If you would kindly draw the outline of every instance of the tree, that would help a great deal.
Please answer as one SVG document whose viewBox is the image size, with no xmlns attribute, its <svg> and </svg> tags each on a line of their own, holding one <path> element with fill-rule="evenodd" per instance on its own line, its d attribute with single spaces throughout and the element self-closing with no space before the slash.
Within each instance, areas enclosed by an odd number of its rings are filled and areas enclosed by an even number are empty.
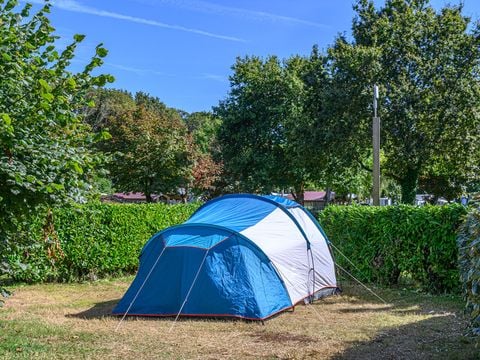
<svg viewBox="0 0 480 360">
<path fill-rule="evenodd" d="M 347 95 L 337 82 L 332 81 L 332 75 L 329 71 L 329 61 L 328 57 L 319 53 L 318 47 L 314 46 L 302 72 L 302 77 L 305 88 L 303 97 L 305 117 L 306 121 L 303 125 L 304 133 L 297 145 L 307 160 L 307 164 L 312 174 L 311 178 L 316 180 L 317 186 L 324 186 L 328 191 L 333 188 L 337 194 L 359 193 L 359 184 L 365 182 L 365 174 L 361 174 L 360 163 L 352 160 L 356 158 L 353 154 L 362 159 L 367 155 L 361 152 L 356 141 L 344 141 L 353 135 L 359 129 L 355 126 L 344 126 L 349 120 L 342 115 L 346 108 L 338 106 L 338 100 Z"/>
<path fill-rule="evenodd" d="M 305 88 L 301 76 L 305 62 L 304 58 L 294 57 L 282 63 L 275 57 L 270 57 L 265 60 L 255 57 L 247 57 L 236 61 L 232 68 L 234 72 L 230 79 L 231 89 L 227 99 L 220 103 L 215 112 L 222 120 L 219 137 L 225 173 L 230 182 L 236 184 L 237 190 L 258 192 L 259 191 L 267 192 L 276 189 L 293 189 L 292 193 L 298 201 L 303 203 L 303 195 L 306 182 L 310 180 L 311 174 L 308 164 L 308 153 L 304 152 L 303 142 L 308 142 L 309 130 L 303 107 Z"/>
<path fill-rule="evenodd" d="M 108 128 L 113 137 L 112 141 L 105 141 L 97 144 L 97 148 L 112 158 L 110 166 L 110 178 L 117 190 L 124 191 L 140 191 L 146 194 L 148 201 L 152 201 L 153 192 L 179 195 L 185 201 L 192 195 L 209 195 L 214 189 L 214 185 L 221 171 L 221 163 L 214 161 L 212 157 L 213 150 L 216 146 L 216 135 L 220 122 L 218 118 L 207 112 L 188 113 L 182 110 L 169 108 L 157 98 L 141 92 L 132 95 L 126 91 L 114 89 L 99 89 L 89 95 L 95 103 L 95 108 L 85 108 L 85 121 L 97 131 Z M 173 156 L 169 161 L 165 160 L 167 155 Z"/>
<path fill-rule="evenodd" d="M 372 110 L 370 106 L 373 83 L 379 84 L 381 91 L 380 115 L 382 119 L 382 147 L 385 157 L 384 174 L 397 180 L 401 187 L 403 202 L 410 203 L 414 201 L 419 179 L 428 178 L 431 172 L 439 171 L 446 184 L 462 177 L 457 175 L 473 172 L 473 167 L 480 159 L 480 123 L 479 100 L 480 28 L 478 23 L 472 25 L 469 32 L 470 19 L 462 15 L 462 6 L 449 6 L 436 13 L 427 0 L 388 0 L 383 8 L 376 10 L 372 1 L 359 0 L 354 7 L 357 15 L 353 22 L 353 39 L 350 43 L 345 37 L 339 37 L 329 52 L 332 78 L 336 88 L 342 89 L 337 104 L 341 112 L 338 116 L 340 129 L 345 132 L 344 142 L 348 147 L 338 149 L 348 151 L 354 160 L 364 158 L 370 144 Z"/>
<path fill-rule="evenodd" d="M 71 201 L 83 201 L 92 191 L 92 179 L 102 158 L 91 151 L 89 145 L 104 135 L 94 136 L 78 115 L 79 109 L 87 105 L 86 94 L 91 88 L 113 81 L 112 77 L 107 75 L 92 76 L 91 72 L 100 65 L 107 52 L 101 45 L 97 46 L 95 55 L 82 72 L 74 74 L 68 70 L 77 46 L 83 39 L 84 35 L 75 35 L 72 43 L 59 53 L 55 47 L 56 36 L 48 18 L 50 6 L 47 2 L 38 13 L 30 16 L 31 5 L 27 4 L 21 9 L 16 9 L 17 1 L 0 1 L 0 95 L 0 214 L 0 276 L 9 271 L 9 266 L 1 257 L 19 244 L 11 240 L 30 214 L 55 205 Z"/>
<path fill-rule="evenodd" d="M 152 195 L 156 193 L 177 194 L 178 188 L 186 188 L 191 181 L 192 155 L 192 140 L 185 125 L 175 110 L 168 108 L 158 99 L 143 93 L 136 93 L 135 99 L 123 92 L 116 90 L 109 90 L 104 102 L 105 106 L 99 103 L 99 109 L 91 113 L 90 120 L 102 124 L 101 128 L 108 130 L 113 138 L 98 145 L 101 150 L 112 157 L 108 167 L 113 184 L 117 190 L 127 192 L 131 191 L 144 193 L 148 202 L 154 201 Z M 101 117 L 96 116 L 101 113 Z"/>
<path fill-rule="evenodd" d="M 106 128 L 109 119 L 119 116 L 126 112 L 136 110 L 136 104 L 130 92 L 116 89 L 97 88 L 89 92 L 88 96 L 89 100 L 95 104 L 95 106 L 87 106 L 82 109 L 82 113 L 84 121 L 91 126 L 94 131 L 97 132 L 101 131 Z"/>
</svg>

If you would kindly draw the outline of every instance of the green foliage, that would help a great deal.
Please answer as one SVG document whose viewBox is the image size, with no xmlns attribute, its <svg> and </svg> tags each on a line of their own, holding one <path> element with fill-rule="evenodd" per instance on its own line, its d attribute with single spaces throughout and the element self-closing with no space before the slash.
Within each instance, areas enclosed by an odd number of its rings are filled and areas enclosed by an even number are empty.
<svg viewBox="0 0 480 360">
<path fill-rule="evenodd" d="M 95 108 L 85 110 L 86 117 L 85 121 L 93 125 L 98 132 L 107 129 L 112 137 L 101 142 L 98 148 L 111 157 L 108 167 L 113 186 L 116 190 L 126 192 L 132 191 L 145 193 L 148 201 L 152 200 L 151 195 L 155 193 L 176 194 L 179 187 L 185 188 L 190 181 L 193 161 L 192 146 L 192 140 L 187 128 L 176 110 L 168 108 L 159 99 L 140 92 L 133 98 L 131 94 L 118 90 L 111 89 L 94 92 L 91 96 L 95 103 Z"/>
<path fill-rule="evenodd" d="M 190 114 L 179 111 L 185 123 L 192 139 L 192 146 L 190 147 L 191 157 L 193 160 L 193 165 L 191 175 L 191 180 L 187 185 L 187 193 L 200 196 L 204 199 L 212 198 L 219 190 L 218 183 L 222 169 L 222 162 L 218 160 L 220 151 L 218 144 L 217 134 L 222 121 L 211 113 L 205 112 L 195 112 Z"/>
<path fill-rule="evenodd" d="M 22 242 L 30 243 L 30 239 L 16 234 L 23 225 L 27 216 L 44 208 L 71 201 L 82 202 L 92 191 L 92 179 L 95 175 L 97 166 L 102 162 L 101 156 L 92 152 L 89 146 L 98 139 L 90 132 L 90 127 L 83 124 L 78 115 L 79 109 L 87 105 L 86 94 L 92 87 L 102 86 L 114 80 L 108 75 L 91 76 L 91 72 L 101 65 L 108 51 L 100 45 L 96 47 L 96 53 L 81 73 L 72 73 L 68 69 L 75 56 L 75 49 L 83 39 L 83 35 L 75 35 L 72 43 L 59 53 L 55 47 L 56 36 L 48 18 L 50 7 L 48 2 L 35 14 L 30 14 L 31 5 L 27 4 L 21 9 L 17 8 L 18 2 L 13 0 L 0 0 L 0 126 L 0 279 L 5 271 L 9 270 L 2 258 L 23 246 Z M 26 266 L 18 262 L 19 267 Z"/>
<path fill-rule="evenodd" d="M 470 212 L 461 228 L 461 230 L 457 239 L 459 251 L 459 265 L 464 295 L 467 302 L 466 309 L 471 321 L 471 330 L 473 334 L 480 335 L 480 209 L 475 209 Z"/>
<path fill-rule="evenodd" d="M 95 203 L 74 207 L 59 209 L 53 213 L 53 227 L 47 232 L 44 217 L 36 217 L 29 227 L 28 236 L 35 239 L 36 246 L 25 251 L 21 249 L 8 255 L 6 259 L 10 266 L 9 276 L 16 281 L 28 282 L 81 280 L 133 272 L 137 269 L 140 250 L 148 239 L 157 232 L 165 228 L 185 221 L 198 206 L 197 204 L 179 205 L 151 204 L 134 204 L 128 205 Z M 51 248 L 55 238 L 58 238 L 59 247 Z"/>
<path fill-rule="evenodd" d="M 316 46 L 309 57 L 294 56 L 282 61 L 274 56 L 263 59 L 254 56 L 238 59 L 233 66 L 230 92 L 215 110 L 223 122 L 219 134 L 226 180 L 234 191 L 270 191 L 276 189 L 293 189 L 299 200 L 306 184 L 311 183 L 349 193 L 364 180 L 357 175 L 371 156 L 372 90 L 374 84 L 379 84 L 381 96 L 379 108 L 382 125 L 383 174 L 399 184 L 403 202 L 413 204 L 418 186 L 434 195 L 454 199 L 479 180 L 478 164 L 480 160 L 480 115 L 478 99 L 480 95 L 480 23 L 471 23 L 470 19 L 462 15 L 462 6 L 448 6 L 437 12 L 427 1 L 391 0 L 378 10 L 370 0 L 358 0 L 354 6 L 356 13 L 352 26 L 353 38 L 339 36 L 326 55 L 320 55 Z"/>
<path fill-rule="evenodd" d="M 291 58 L 283 63 L 276 57 L 272 56 L 265 60 L 255 57 L 238 58 L 234 65 L 229 96 L 216 107 L 216 113 L 222 120 L 219 137 L 225 173 L 231 183 L 240 191 L 271 191 L 276 188 L 293 188 L 296 195 L 300 197 L 298 201 L 303 202 L 303 193 L 306 182 L 310 180 L 311 174 L 308 158 L 304 153 L 305 143 L 311 144 L 308 140 L 309 131 L 308 120 L 303 110 L 304 106 L 305 85 L 302 79 L 307 59 L 296 57 Z"/>
<path fill-rule="evenodd" d="M 185 119 L 184 119 L 189 131 L 192 135 L 199 152 L 203 154 L 207 154 L 211 153 L 212 149 L 216 144 L 216 137 L 222 121 L 211 113 L 205 112 L 195 112 L 190 114 L 185 114 Z"/>
<path fill-rule="evenodd" d="M 103 129 L 108 128 L 109 121 L 112 117 L 116 117 L 126 112 L 135 110 L 136 104 L 131 94 L 125 91 L 114 89 L 108 89 L 100 88 L 92 91 L 88 94 L 89 106 L 84 107 L 82 110 L 84 117 L 84 121 L 90 125 L 96 132 L 100 132 Z"/>
<path fill-rule="evenodd" d="M 480 60 L 480 32 L 479 23 L 471 24 L 470 19 L 462 15 L 462 5 L 446 7 L 437 12 L 430 6 L 428 0 L 411 1 L 405 0 L 388 0 L 383 7 L 377 10 L 372 1 L 358 0 L 355 6 L 357 14 L 353 22 L 353 41 L 341 36 L 329 50 L 331 70 L 336 91 L 337 131 L 346 147 L 338 147 L 338 151 L 347 151 L 354 160 L 362 160 L 370 147 L 372 87 L 375 82 L 380 86 L 380 101 L 379 108 L 382 125 L 382 147 L 386 160 L 384 173 L 398 181 L 401 185 L 403 203 L 413 203 L 420 178 L 426 184 L 437 182 L 428 188 L 439 196 L 445 195 L 450 198 L 460 195 L 464 186 L 478 177 L 478 164 L 480 157 L 480 115 L 479 108 L 480 84 L 478 76 Z"/>
<path fill-rule="evenodd" d="M 320 221 L 327 235 L 334 245 L 354 263 L 360 271 L 354 268 L 340 254 L 336 254 L 336 261 L 343 267 L 363 280 L 388 285 L 394 285 L 400 281 L 411 281 L 422 289 L 433 293 L 456 291 L 459 287 L 459 280 L 457 262 L 456 232 L 466 212 L 465 208 L 459 205 L 415 207 L 404 205 L 402 206 L 376 207 L 364 206 L 330 206 L 320 213 Z"/>
</svg>

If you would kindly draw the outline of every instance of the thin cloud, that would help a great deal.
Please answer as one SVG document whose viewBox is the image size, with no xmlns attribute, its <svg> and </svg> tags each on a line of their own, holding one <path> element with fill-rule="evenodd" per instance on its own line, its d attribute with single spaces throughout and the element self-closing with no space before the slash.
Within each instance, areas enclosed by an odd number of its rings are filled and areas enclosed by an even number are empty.
<svg viewBox="0 0 480 360">
<path fill-rule="evenodd" d="M 123 65 L 109 62 L 105 62 L 105 66 L 128 72 L 134 73 L 138 75 L 153 75 L 171 77 L 176 77 L 177 75 L 172 74 L 154 70 L 150 69 L 145 69 L 128 66 Z M 210 80 L 223 83 L 228 82 L 227 78 L 225 76 L 216 74 L 207 73 L 203 73 L 200 75 L 191 78 L 205 80 Z"/>
<path fill-rule="evenodd" d="M 177 75 L 149 69 L 138 68 L 110 62 L 105 62 L 104 66 L 114 68 L 123 71 L 134 73 L 142 76 L 149 75 L 153 75 L 169 77 L 177 77 Z M 216 74 L 206 73 L 200 74 L 202 75 L 190 77 L 194 79 L 206 80 L 210 80 L 227 84 L 228 80 L 225 76 Z"/>
<path fill-rule="evenodd" d="M 320 28 L 326 28 L 331 27 L 328 25 L 293 17 L 275 14 L 267 12 L 257 11 L 240 8 L 221 5 L 204 1 L 190 0 L 136 0 L 140 2 L 145 2 L 153 4 L 159 2 L 199 12 L 208 13 L 213 13 L 223 15 L 229 15 L 259 21 L 281 22 L 301 25 Z"/>
<path fill-rule="evenodd" d="M 139 75 L 146 75 L 151 74 L 161 76 L 174 77 L 175 75 L 162 72 L 150 69 L 142 69 L 113 63 L 107 62 L 105 62 L 105 66 L 107 66 L 121 70 L 135 73 Z"/>
<path fill-rule="evenodd" d="M 186 32 L 208 37 L 237 42 L 246 42 L 245 40 L 240 38 L 219 34 L 209 32 L 198 29 L 185 27 L 180 25 L 170 24 L 148 19 L 107 11 L 83 5 L 75 0 L 57 0 L 52 2 L 53 6 L 66 11 L 88 14 L 97 16 L 117 19 L 151 26 Z M 44 1 L 40 0 L 27 0 L 30 2 L 40 4 L 44 4 Z"/>
</svg>

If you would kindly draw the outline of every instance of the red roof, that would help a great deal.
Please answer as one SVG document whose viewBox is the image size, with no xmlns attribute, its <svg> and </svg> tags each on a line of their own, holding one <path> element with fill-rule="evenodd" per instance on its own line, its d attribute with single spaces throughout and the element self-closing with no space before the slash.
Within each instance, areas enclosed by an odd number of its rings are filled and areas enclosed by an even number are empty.
<svg viewBox="0 0 480 360">
<path fill-rule="evenodd" d="M 304 201 L 324 201 L 326 196 L 326 192 L 324 191 L 305 191 L 304 196 Z M 292 195 L 291 194 L 287 194 L 285 197 L 291 200 L 294 200 Z"/>
<path fill-rule="evenodd" d="M 115 193 L 111 196 L 119 200 L 128 201 L 146 201 L 146 196 L 141 192 L 130 192 L 126 193 Z M 155 201 L 159 196 L 155 194 L 152 194 L 152 197 Z"/>
</svg>

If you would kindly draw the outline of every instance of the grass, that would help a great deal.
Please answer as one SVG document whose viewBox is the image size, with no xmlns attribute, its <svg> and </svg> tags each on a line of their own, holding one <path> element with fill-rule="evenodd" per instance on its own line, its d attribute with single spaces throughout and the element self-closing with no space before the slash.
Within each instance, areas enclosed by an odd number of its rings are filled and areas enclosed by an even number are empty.
<svg viewBox="0 0 480 360">
<path fill-rule="evenodd" d="M 462 336 L 467 324 L 462 312 L 463 301 L 457 296 L 431 296 L 404 290 L 376 289 L 389 303 L 384 305 L 358 287 L 346 284 L 342 295 L 318 301 L 313 305 L 297 306 L 294 312 L 284 313 L 262 324 L 258 322 L 201 320 L 181 320 L 174 324 L 172 319 L 127 318 L 115 332 L 119 319 L 108 315 L 133 278 L 124 278 L 80 284 L 52 284 L 15 286 L 13 295 L 0 310 L 0 359 L 49 359 L 56 358 L 83 359 L 87 358 L 106 359 L 118 358 L 127 359 L 353 359 L 480 359 L 480 349 L 473 339 Z"/>
</svg>

